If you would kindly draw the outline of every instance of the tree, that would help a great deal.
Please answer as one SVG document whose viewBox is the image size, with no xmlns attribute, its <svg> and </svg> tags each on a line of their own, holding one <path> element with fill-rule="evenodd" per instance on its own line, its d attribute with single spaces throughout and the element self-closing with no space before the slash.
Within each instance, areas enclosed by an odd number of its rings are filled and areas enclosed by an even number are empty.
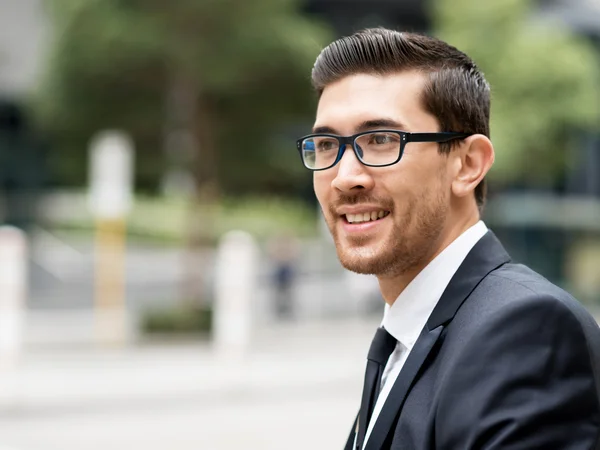
<svg viewBox="0 0 600 450">
<path fill-rule="evenodd" d="M 137 165 L 138 183 L 156 184 L 156 176 L 164 172 L 165 164 L 191 173 L 192 189 L 187 234 L 189 256 L 211 235 L 214 205 L 222 187 L 232 192 L 246 192 L 251 189 L 290 189 L 294 180 L 307 175 L 296 161 L 293 146 L 281 146 L 276 137 L 286 127 L 304 120 L 312 113 L 313 97 L 308 90 L 307 75 L 321 44 L 328 38 L 327 28 L 299 14 L 298 0 L 180 0 L 169 2 L 160 0 L 51 0 L 50 5 L 56 38 L 37 106 L 39 121 L 54 137 L 54 151 L 71 183 L 82 183 L 89 138 L 100 128 L 121 128 L 132 134 L 138 149 Z M 196 285 L 187 289 L 186 298 L 197 298 L 201 289 L 193 275 L 188 281 Z M 186 267 L 198 274 L 198 262 L 194 258 Z"/>
<path fill-rule="evenodd" d="M 496 151 L 496 162 L 491 174 L 498 183 L 517 183 L 533 186 L 547 186 L 559 179 L 573 159 L 574 132 L 599 130 L 600 126 L 600 75 L 599 68 L 600 56 L 586 40 L 573 34 L 563 24 L 535 18 L 532 0 L 491 0 L 476 2 L 469 0 L 434 0 L 434 29 L 440 37 L 470 55 L 484 72 L 492 87 L 492 138 Z"/>
<path fill-rule="evenodd" d="M 289 160 L 296 157 L 293 148 L 281 148 L 275 137 L 287 126 L 308 120 L 314 104 L 306 76 L 329 31 L 324 26 L 301 15 L 297 0 L 181 0 L 167 3 L 157 0 L 52 0 L 49 7 L 57 36 L 37 104 L 39 121 L 54 137 L 56 160 L 61 161 L 61 174 L 67 183 L 80 183 L 87 141 L 96 130 L 108 127 L 122 128 L 132 133 L 144 156 L 138 167 L 140 185 L 153 185 L 157 174 L 163 171 L 167 157 L 161 150 L 170 142 L 180 148 L 172 149 L 179 164 L 191 169 L 198 188 L 210 184 L 222 184 L 228 189 L 239 191 L 271 183 L 276 188 L 289 186 L 290 181 L 305 174 Z M 169 139 L 180 131 L 189 139 Z"/>
</svg>

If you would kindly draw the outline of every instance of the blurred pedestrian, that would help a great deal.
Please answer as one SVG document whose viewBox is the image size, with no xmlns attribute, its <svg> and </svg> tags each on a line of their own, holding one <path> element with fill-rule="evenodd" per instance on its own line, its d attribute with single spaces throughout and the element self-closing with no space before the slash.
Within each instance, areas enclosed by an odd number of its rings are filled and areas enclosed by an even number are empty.
<svg viewBox="0 0 600 450">
<path fill-rule="evenodd" d="M 296 262 L 298 250 L 298 246 L 296 238 L 290 233 L 283 233 L 272 238 L 268 244 L 268 252 L 273 266 L 272 277 L 274 289 L 274 309 L 276 317 L 280 319 L 288 319 L 293 318 L 294 313 L 293 306 L 293 287 L 296 274 Z"/>
<path fill-rule="evenodd" d="M 465 54 L 444 42 L 427 36 L 373 28 L 333 42 L 319 54 L 312 72 L 312 81 L 319 97 L 313 133 L 297 142 L 305 166 L 314 171 L 314 189 L 335 244 L 340 262 L 351 271 L 376 275 L 386 306 L 382 324 L 377 330 L 369 352 L 360 408 L 345 449 L 443 449 L 600 449 L 600 330 L 591 316 L 574 298 L 525 266 L 513 263 L 499 241 L 480 218 L 485 198 L 485 177 L 494 162 L 494 149 L 489 137 L 490 87 L 475 63 Z"/>
</svg>

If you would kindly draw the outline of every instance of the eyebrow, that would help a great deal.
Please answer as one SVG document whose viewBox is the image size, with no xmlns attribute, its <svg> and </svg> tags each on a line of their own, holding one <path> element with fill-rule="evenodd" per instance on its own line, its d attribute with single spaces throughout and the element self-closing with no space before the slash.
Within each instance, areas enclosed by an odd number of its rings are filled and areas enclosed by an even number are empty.
<svg viewBox="0 0 600 450">
<path fill-rule="evenodd" d="M 407 130 L 406 126 L 399 122 L 391 119 L 382 118 L 378 119 L 367 120 L 362 122 L 355 128 L 355 132 L 358 133 L 378 128 L 390 128 L 400 130 Z M 327 126 L 319 126 L 313 128 L 312 132 L 315 134 L 319 134 L 323 133 L 328 134 L 339 134 L 333 127 Z"/>
</svg>

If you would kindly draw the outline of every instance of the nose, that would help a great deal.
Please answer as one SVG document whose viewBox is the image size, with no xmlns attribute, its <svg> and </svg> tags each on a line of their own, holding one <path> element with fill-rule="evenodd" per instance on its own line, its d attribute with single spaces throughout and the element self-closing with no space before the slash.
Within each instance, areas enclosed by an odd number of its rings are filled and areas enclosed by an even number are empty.
<svg viewBox="0 0 600 450">
<path fill-rule="evenodd" d="M 363 165 L 357 158 L 352 148 L 347 146 L 343 154 L 341 159 L 336 166 L 337 171 L 336 175 L 332 181 L 332 187 L 345 193 L 349 193 L 364 189 L 372 189 L 374 182 L 368 167 Z"/>
</svg>

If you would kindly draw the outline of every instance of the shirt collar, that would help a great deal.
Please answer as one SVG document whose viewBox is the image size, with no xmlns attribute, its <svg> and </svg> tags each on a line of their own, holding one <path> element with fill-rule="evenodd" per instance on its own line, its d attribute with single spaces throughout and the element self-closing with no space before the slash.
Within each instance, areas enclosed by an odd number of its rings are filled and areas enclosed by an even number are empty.
<svg viewBox="0 0 600 450">
<path fill-rule="evenodd" d="M 386 304 L 382 324 L 389 333 L 407 348 L 411 350 L 426 322 L 453 276 L 467 255 L 479 240 L 489 231 L 481 219 L 452 242 L 417 275 L 402 292 L 391 306 Z"/>
</svg>

